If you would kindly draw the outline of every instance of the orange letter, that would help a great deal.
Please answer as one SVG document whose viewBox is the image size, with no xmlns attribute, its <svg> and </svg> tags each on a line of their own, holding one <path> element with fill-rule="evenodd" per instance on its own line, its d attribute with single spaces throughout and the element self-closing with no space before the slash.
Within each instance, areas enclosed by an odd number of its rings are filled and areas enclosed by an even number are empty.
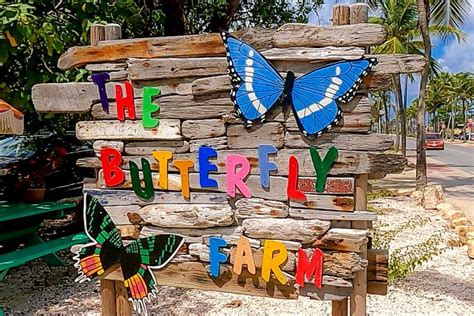
<svg viewBox="0 0 474 316">
<path fill-rule="evenodd" d="M 276 277 L 281 284 L 286 284 L 287 280 L 279 267 L 286 262 L 288 255 L 287 250 L 283 243 L 276 241 L 269 240 L 265 240 L 264 243 L 263 257 L 262 270 L 262 277 L 265 281 L 269 282 L 270 278 L 270 273 L 273 272 Z M 273 255 L 275 251 L 279 251 L 278 252 L 275 257 Z"/>
<path fill-rule="evenodd" d="M 100 150 L 100 157 L 102 164 L 103 173 L 105 185 L 108 187 L 116 186 L 124 182 L 125 177 L 124 173 L 120 167 L 122 161 L 122 157 L 120 152 L 112 148 L 107 147 Z"/>
<path fill-rule="evenodd" d="M 172 157 L 172 153 L 169 151 L 152 151 L 152 154 L 154 158 L 158 161 L 159 167 L 159 185 L 161 189 L 166 190 L 168 189 L 168 162 Z"/>
<path fill-rule="evenodd" d="M 189 175 L 189 169 L 193 167 L 193 161 L 189 160 L 175 160 L 177 161 L 173 161 L 172 165 L 177 168 L 180 172 L 181 182 L 181 188 L 182 194 L 185 199 L 189 199 L 190 197 Z"/>
<path fill-rule="evenodd" d="M 298 258 L 296 276 L 296 282 L 299 286 L 304 287 L 305 279 L 309 281 L 314 274 L 314 283 L 317 288 L 321 289 L 322 283 L 323 259 L 323 253 L 319 248 L 315 248 L 310 263 L 306 253 L 301 247 L 298 251 Z"/>
<path fill-rule="evenodd" d="M 136 116 L 135 112 L 134 95 L 132 84 L 128 81 L 126 81 L 125 84 L 126 93 L 126 97 L 123 96 L 123 92 L 121 84 L 116 84 L 115 88 L 116 90 L 116 104 L 117 116 L 118 120 L 123 121 L 125 120 L 125 107 L 127 108 L 128 118 L 135 121 Z"/>
<path fill-rule="evenodd" d="M 237 244 L 235 255 L 233 271 L 238 275 L 240 275 L 242 271 L 242 265 L 246 265 L 248 270 L 251 274 L 255 274 L 256 270 L 252 251 L 250 243 L 248 239 L 242 236 L 241 236 Z"/>
</svg>

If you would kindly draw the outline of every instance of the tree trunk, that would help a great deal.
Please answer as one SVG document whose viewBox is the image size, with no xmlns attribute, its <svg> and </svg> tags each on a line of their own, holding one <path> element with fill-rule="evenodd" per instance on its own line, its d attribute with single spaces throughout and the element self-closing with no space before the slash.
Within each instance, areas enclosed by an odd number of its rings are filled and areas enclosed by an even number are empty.
<svg viewBox="0 0 474 316">
<path fill-rule="evenodd" d="M 395 92 L 395 97 L 398 109 L 398 113 L 400 125 L 401 152 L 404 157 L 406 157 L 406 119 L 405 108 L 403 103 L 402 94 L 402 89 L 401 85 L 400 74 L 392 75 L 392 81 L 394 86 Z"/>
<path fill-rule="evenodd" d="M 398 152 L 400 147 L 400 123 L 399 112 L 397 106 L 393 104 L 393 108 L 395 113 L 394 123 L 395 129 L 395 135 L 396 135 L 394 147 L 395 151 Z"/>
<path fill-rule="evenodd" d="M 453 100 L 451 110 L 451 140 L 454 141 L 454 137 L 455 121 L 455 103 Z"/>
<path fill-rule="evenodd" d="M 165 20 L 164 21 L 164 35 L 167 36 L 184 35 L 186 28 L 186 20 L 184 12 L 184 0 L 161 0 L 161 9 L 163 12 Z"/>
<path fill-rule="evenodd" d="M 387 105 L 387 100 L 384 92 L 383 97 L 383 103 L 385 118 L 385 133 L 388 134 L 390 133 L 389 125 L 390 123 L 389 114 L 389 108 Z"/>
<path fill-rule="evenodd" d="M 466 142 L 467 128 L 467 124 L 468 124 L 467 120 L 466 109 L 465 101 L 466 100 L 462 99 L 462 114 L 464 125 L 463 129 L 462 130 L 463 142 Z"/>
<path fill-rule="evenodd" d="M 428 19 L 429 5 L 429 0 L 417 0 L 417 5 L 419 13 L 419 24 L 424 46 L 424 55 L 426 63 L 422 72 L 420 83 L 419 100 L 419 105 L 417 117 L 417 132 L 416 143 L 417 147 L 416 168 L 416 186 L 417 190 L 425 188 L 427 184 L 426 152 L 424 147 L 425 135 L 425 103 L 426 91 L 429 75 L 429 63 L 431 59 L 431 42 L 428 27 L 429 23 Z"/>
</svg>

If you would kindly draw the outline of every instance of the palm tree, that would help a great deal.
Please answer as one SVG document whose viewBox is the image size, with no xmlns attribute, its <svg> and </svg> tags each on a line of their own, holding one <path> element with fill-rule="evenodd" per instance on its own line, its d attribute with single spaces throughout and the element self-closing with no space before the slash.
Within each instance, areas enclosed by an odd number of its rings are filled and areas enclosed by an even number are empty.
<svg viewBox="0 0 474 316">
<path fill-rule="evenodd" d="M 462 105 L 462 115 L 464 127 L 463 130 L 462 135 L 465 136 L 467 132 L 467 118 L 466 113 L 467 107 L 467 103 L 473 99 L 474 93 L 474 77 L 472 73 L 459 73 L 454 75 L 453 82 L 455 94 Z M 466 137 L 463 137 L 463 141 L 466 142 Z"/>
</svg>

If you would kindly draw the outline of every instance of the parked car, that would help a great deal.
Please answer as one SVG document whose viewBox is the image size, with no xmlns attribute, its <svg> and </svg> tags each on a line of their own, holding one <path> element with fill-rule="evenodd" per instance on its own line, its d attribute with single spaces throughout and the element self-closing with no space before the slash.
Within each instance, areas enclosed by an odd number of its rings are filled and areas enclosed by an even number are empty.
<svg viewBox="0 0 474 316">
<path fill-rule="evenodd" d="M 425 148 L 428 149 L 438 149 L 443 150 L 444 148 L 444 141 L 438 133 L 428 133 L 426 134 L 425 135 Z"/>
<path fill-rule="evenodd" d="M 82 192 L 82 185 L 84 177 L 95 177 L 89 169 L 76 167 L 77 158 L 93 156 L 92 144 L 78 141 L 74 135 L 68 134 L 64 135 L 50 134 L 47 135 L 18 136 L 6 137 L 0 141 L 0 200 L 33 202 L 35 200 L 56 200 L 67 197 L 80 196 Z"/>
</svg>

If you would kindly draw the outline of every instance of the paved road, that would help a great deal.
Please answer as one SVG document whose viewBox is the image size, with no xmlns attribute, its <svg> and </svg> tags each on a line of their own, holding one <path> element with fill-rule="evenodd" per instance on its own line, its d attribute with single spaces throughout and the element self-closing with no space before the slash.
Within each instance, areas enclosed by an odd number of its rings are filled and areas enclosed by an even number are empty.
<svg viewBox="0 0 474 316">
<path fill-rule="evenodd" d="M 473 176 L 474 176 L 474 146 L 469 146 L 469 147 L 461 145 L 450 144 L 448 140 L 445 144 L 445 150 L 427 150 L 427 157 L 434 159 L 438 161 L 446 164 L 453 168 L 457 168 Z M 416 144 L 414 139 L 408 138 L 407 141 L 407 150 L 416 150 Z"/>
</svg>

